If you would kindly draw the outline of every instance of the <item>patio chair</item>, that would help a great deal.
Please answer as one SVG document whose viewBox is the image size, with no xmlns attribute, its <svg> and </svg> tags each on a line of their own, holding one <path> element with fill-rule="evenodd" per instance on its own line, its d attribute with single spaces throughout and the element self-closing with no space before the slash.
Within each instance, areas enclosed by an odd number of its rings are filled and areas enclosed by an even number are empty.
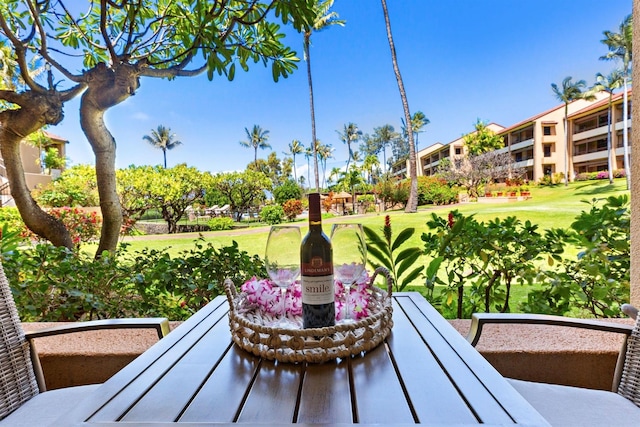
<svg viewBox="0 0 640 427">
<path fill-rule="evenodd" d="M 36 350 L 34 340 L 37 338 L 84 331 L 119 328 L 128 329 L 154 328 L 160 339 L 170 331 L 167 319 L 161 318 L 135 319 L 116 319 L 71 323 L 26 333 L 22 330 L 18 314 L 5 273 L 0 262 L 0 426 L 48 426 L 59 417 L 76 406 L 81 399 L 85 397 L 100 385 L 90 385 L 71 387 L 47 391 L 42 370 Z"/>
<path fill-rule="evenodd" d="M 611 391 L 599 390 L 510 379 L 511 385 L 553 426 L 640 426 L 640 317 L 635 307 L 625 304 L 622 308 L 625 313 L 636 320 L 635 326 L 588 319 L 578 319 L 555 316 L 528 314 L 511 314 L 479 313 L 473 314 L 470 332 L 467 338 L 470 343 L 475 346 L 480 338 L 483 325 L 492 323 L 505 324 L 531 324 L 565 326 L 596 330 L 623 334 L 625 338 L 618 358 Z"/>
</svg>

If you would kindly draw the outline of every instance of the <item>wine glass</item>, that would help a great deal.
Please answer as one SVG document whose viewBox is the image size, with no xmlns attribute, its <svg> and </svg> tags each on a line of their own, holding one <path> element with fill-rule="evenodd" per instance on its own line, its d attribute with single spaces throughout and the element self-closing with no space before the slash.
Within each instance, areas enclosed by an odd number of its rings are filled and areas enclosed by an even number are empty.
<svg viewBox="0 0 640 427">
<path fill-rule="evenodd" d="M 284 226 L 278 225 L 271 227 L 267 242 L 265 260 L 267 271 L 272 281 L 280 288 L 282 305 L 281 315 L 278 321 L 274 322 L 272 326 L 284 328 L 293 328 L 293 323 L 288 321 L 286 317 L 286 296 L 288 287 L 297 279 L 300 273 L 300 252 L 301 236 L 300 229 L 295 226 Z"/>
<path fill-rule="evenodd" d="M 332 226 L 331 239 L 333 251 L 334 277 L 343 284 L 345 291 L 345 323 L 352 322 L 351 313 L 351 304 L 350 295 L 352 286 L 363 273 L 366 267 L 366 246 L 363 229 L 361 224 L 349 223 L 337 223 Z"/>
</svg>

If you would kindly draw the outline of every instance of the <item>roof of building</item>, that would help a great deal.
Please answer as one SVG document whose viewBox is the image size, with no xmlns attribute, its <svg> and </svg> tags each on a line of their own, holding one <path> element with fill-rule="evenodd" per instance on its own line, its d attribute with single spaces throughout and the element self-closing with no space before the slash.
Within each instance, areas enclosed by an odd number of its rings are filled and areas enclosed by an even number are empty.
<svg viewBox="0 0 640 427">
<path fill-rule="evenodd" d="M 48 138 L 56 141 L 68 143 L 69 141 L 65 139 L 64 138 L 52 133 L 45 130 L 43 130 L 43 134 Z"/>
<path fill-rule="evenodd" d="M 608 106 L 609 98 L 607 95 L 607 97 L 584 108 L 573 113 L 568 116 L 569 119 L 573 117 L 578 116 L 591 111 L 596 111 L 604 108 Z M 612 98 L 612 102 L 616 102 L 622 98 L 625 92 L 619 92 L 621 93 L 614 94 Z M 629 98 L 632 93 L 632 88 L 627 91 Z"/>
</svg>

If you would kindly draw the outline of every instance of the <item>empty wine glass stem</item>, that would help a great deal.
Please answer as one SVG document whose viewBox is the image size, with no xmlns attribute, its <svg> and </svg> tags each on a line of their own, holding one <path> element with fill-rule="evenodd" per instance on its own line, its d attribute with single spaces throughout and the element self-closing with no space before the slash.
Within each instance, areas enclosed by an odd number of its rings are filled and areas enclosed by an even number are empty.
<svg viewBox="0 0 640 427">
<path fill-rule="evenodd" d="M 285 321 L 284 320 L 286 316 L 286 296 L 287 288 L 285 287 L 281 287 L 281 294 L 282 306 L 281 321 Z"/>
<path fill-rule="evenodd" d="M 345 299 L 345 319 L 349 319 L 351 318 L 350 307 L 350 294 L 351 284 L 345 284 L 345 290 L 346 294 Z"/>
</svg>

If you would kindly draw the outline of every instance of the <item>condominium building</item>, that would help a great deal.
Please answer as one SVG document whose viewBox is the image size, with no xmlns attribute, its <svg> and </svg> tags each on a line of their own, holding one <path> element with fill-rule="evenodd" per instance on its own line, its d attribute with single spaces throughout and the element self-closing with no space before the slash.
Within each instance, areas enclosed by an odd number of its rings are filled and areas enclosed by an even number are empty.
<svg viewBox="0 0 640 427">
<path fill-rule="evenodd" d="M 560 105 L 507 127 L 492 123 L 486 127 L 503 137 L 504 147 L 497 151 L 510 153 L 516 166 L 526 171 L 526 179 L 537 182 L 546 175 L 567 174 L 572 181 L 578 173 L 604 170 L 608 170 L 607 151 L 607 120 L 609 97 L 608 93 L 597 93 L 594 101 L 578 100 L 568 103 L 568 146 L 565 150 L 565 104 Z M 434 174 L 442 160 L 466 154 L 464 135 L 446 144 L 436 143 L 419 151 L 417 155 L 417 174 L 426 176 Z M 622 92 L 613 96 L 612 103 L 612 125 L 613 133 L 612 148 L 613 169 L 624 169 L 623 148 Z M 403 162 L 391 169 L 395 176 L 408 176 L 408 163 Z M 629 119 L 631 114 L 631 105 L 629 104 Z M 628 128 L 632 124 L 628 119 Z"/>
<path fill-rule="evenodd" d="M 608 146 L 609 122 L 609 96 L 570 115 L 569 119 L 571 135 L 570 154 L 572 160 L 571 164 L 572 170 L 575 174 L 608 170 L 609 159 L 607 155 L 611 155 L 612 170 L 624 169 L 624 157 L 623 136 L 624 132 L 623 109 L 623 92 L 613 96 L 611 100 L 611 149 L 609 154 Z M 628 136 L 631 136 L 631 90 L 628 90 L 628 118 L 627 122 Z M 628 146 L 632 144 L 629 139 Z"/>
<path fill-rule="evenodd" d="M 65 157 L 67 141 L 61 137 L 46 131 L 42 131 L 47 141 L 43 146 L 39 147 L 33 144 L 26 142 L 22 142 L 20 148 L 20 152 L 27 185 L 29 189 L 34 189 L 39 185 L 49 183 L 60 172 L 45 170 L 40 159 L 44 150 L 51 148 L 57 151 L 60 157 Z M 0 152 L 0 207 L 14 205 L 10 193 L 10 188 L 7 176 L 5 163 Z"/>
</svg>

